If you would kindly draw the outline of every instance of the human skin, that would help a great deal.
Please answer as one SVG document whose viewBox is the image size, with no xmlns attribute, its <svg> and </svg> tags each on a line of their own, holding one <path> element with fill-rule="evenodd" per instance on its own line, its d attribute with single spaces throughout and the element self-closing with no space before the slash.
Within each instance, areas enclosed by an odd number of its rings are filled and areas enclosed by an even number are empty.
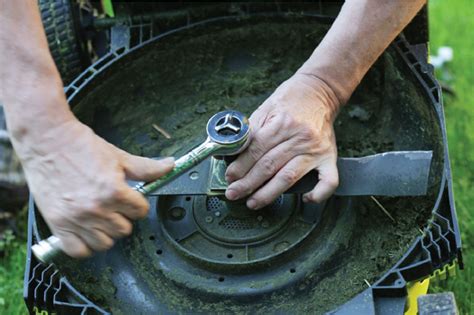
<svg viewBox="0 0 474 315">
<path fill-rule="evenodd" d="M 157 161 L 131 155 L 115 147 L 93 133 L 91 129 L 79 122 L 70 110 L 63 92 L 63 85 L 48 48 L 36 1 L 30 0 L 18 1 L 0 0 L 0 101 L 4 104 L 7 121 L 13 145 L 22 163 L 30 190 L 42 215 L 55 236 L 59 237 L 63 251 L 73 257 L 85 257 L 96 251 L 109 249 L 116 239 L 131 233 L 131 220 L 144 217 L 148 210 L 148 203 L 140 194 L 126 185 L 125 178 L 146 181 L 156 179 L 172 169 L 174 165 L 173 158 Z M 366 72 L 387 46 L 420 9 L 425 1 L 381 0 L 348 0 L 345 4 L 328 34 L 301 68 L 278 88 L 251 116 L 252 140 L 248 148 L 227 168 L 226 179 L 231 183 L 225 195 L 230 199 L 248 198 L 248 208 L 258 209 L 268 204 L 310 170 L 315 169 L 319 172 L 319 181 L 315 188 L 302 198 L 307 202 L 321 202 L 332 194 L 339 183 L 336 162 L 337 154 L 333 123 L 341 106 L 346 102 Z"/>
<path fill-rule="evenodd" d="M 269 204 L 308 172 L 314 169 L 318 172 L 319 180 L 313 190 L 303 195 L 303 201 L 319 203 L 330 197 L 338 186 L 337 151 L 333 123 L 340 109 L 347 101 L 370 67 L 393 40 L 412 19 L 424 4 L 425 0 L 347 0 L 343 6 L 337 18 L 322 41 L 310 57 L 291 78 L 281 84 L 275 91 L 249 118 L 253 139 L 248 148 L 227 168 L 226 179 L 230 184 L 226 192 L 226 197 L 231 200 L 247 198 L 247 206 L 255 210 Z"/>
</svg>

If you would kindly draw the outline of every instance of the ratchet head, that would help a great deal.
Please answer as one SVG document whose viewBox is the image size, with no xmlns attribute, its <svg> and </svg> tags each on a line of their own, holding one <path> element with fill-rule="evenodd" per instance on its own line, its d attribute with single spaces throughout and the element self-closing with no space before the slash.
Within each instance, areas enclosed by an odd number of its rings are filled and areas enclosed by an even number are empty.
<svg viewBox="0 0 474 315">
<path fill-rule="evenodd" d="M 207 125 L 207 133 L 210 140 L 221 145 L 221 148 L 215 153 L 213 155 L 225 156 L 238 154 L 246 148 L 249 142 L 249 133 L 250 129 L 248 119 L 240 112 L 232 110 L 227 110 L 218 113 L 211 117 Z"/>
</svg>

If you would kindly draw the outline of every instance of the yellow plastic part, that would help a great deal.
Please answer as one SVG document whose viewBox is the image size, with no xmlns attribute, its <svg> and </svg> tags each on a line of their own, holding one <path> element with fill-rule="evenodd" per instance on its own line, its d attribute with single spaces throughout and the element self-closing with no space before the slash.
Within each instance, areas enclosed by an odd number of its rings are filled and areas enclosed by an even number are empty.
<svg viewBox="0 0 474 315">
<path fill-rule="evenodd" d="M 36 315 L 57 315 L 57 313 L 55 312 L 50 313 L 46 310 L 42 310 L 40 309 L 35 306 L 34 306 L 31 314 Z"/>
<path fill-rule="evenodd" d="M 407 299 L 407 307 L 408 307 L 405 312 L 405 315 L 416 315 L 418 312 L 417 298 L 421 295 L 423 295 L 427 293 L 429 286 L 430 281 L 430 277 L 428 277 L 420 281 L 417 281 L 411 282 L 407 284 L 407 292 L 408 290 Z"/>
<path fill-rule="evenodd" d="M 432 279 L 430 280 L 445 280 L 449 277 L 453 277 L 457 274 L 456 273 L 457 260 L 455 260 L 450 264 L 448 264 L 444 266 L 440 269 L 434 271 L 430 278 Z"/>
<path fill-rule="evenodd" d="M 451 264 L 447 264 L 440 269 L 435 270 L 432 275 L 424 279 L 417 281 L 413 281 L 407 284 L 407 307 L 404 315 L 416 315 L 418 312 L 417 298 L 421 295 L 427 294 L 430 282 L 435 282 L 438 280 L 444 280 L 450 277 L 455 277 L 456 273 L 457 260 L 454 260 Z"/>
<path fill-rule="evenodd" d="M 115 17 L 114 8 L 113 10 L 112 0 L 101 0 L 102 7 L 104 11 L 104 13 L 110 17 Z"/>
</svg>

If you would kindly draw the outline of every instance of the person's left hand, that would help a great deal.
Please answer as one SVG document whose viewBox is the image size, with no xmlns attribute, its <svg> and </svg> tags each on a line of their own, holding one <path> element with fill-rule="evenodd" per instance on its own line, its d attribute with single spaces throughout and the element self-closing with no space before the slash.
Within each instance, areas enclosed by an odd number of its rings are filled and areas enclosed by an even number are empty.
<svg viewBox="0 0 474 315">
<path fill-rule="evenodd" d="M 248 196 L 247 207 L 254 209 L 259 209 L 269 204 L 307 173 L 313 169 L 317 169 L 319 176 L 319 181 L 315 188 L 303 196 L 303 202 L 321 202 L 330 197 L 338 186 L 337 151 L 333 123 L 339 109 L 339 101 L 330 87 L 317 77 L 300 73 L 296 74 L 279 86 L 271 96 L 252 114 L 249 120 L 252 132 L 252 140 L 249 146 L 234 162 L 230 164 L 226 172 L 226 179 L 229 184 L 225 195 L 230 200 L 237 200 Z"/>
</svg>

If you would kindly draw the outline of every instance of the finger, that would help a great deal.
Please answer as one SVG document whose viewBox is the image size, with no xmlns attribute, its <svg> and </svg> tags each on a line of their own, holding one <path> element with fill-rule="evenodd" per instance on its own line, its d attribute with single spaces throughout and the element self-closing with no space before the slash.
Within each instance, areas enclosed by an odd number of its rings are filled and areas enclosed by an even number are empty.
<svg viewBox="0 0 474 315">
<path fill-rule="evenodd" d="M 120 213 L 115 212 L 109 214 L 107 219 L 102 219 L 99 223 L 101 228 L 106 234 L 115 239 L 123 237 L 131 234 L 132 230 L 132 223 Z"/>
<path fill-rule="evenodd" d="M 230 183 L 243 177 L 255 164 L 262 156 L 277 145 L 289 139 L 292 134 L 286 130 L 282 132 L 284 121 L 283 115 L 277 115 L 269 120 L 259 129 L 255 130 L 252 136 L 252 140 L 246 150 L 240 154 L 238 158 L 228 166 L 226 173 L 226 180 Z"/>
<path fill-rule="evenodd" d="M 98 229 L 94 228 L 88 229 L 80 227 L 80 237 L 87 245 L 91 249 L 95 251 L 104 251 L 110 249 L 114 244 L 114 240 L 108 235 L 104 232 Z"/>
<path fill-rule="evenodd" d="M 171 171 L 174 167 L 174 158 L 170 157 L 158 160 L 132 155 L 123 151 L 122 161 L 124 168 L 125 173 L 127 177 L 134 180 L 145 181 L 152 181 L 157 179 Z"/>
<path fill-rule="evenodd" d="M 111 210 L 111 212 L 117 212 L 121 214 L 127 218 L 132 220 L 144 218 L 148 214 L 149 205 L 147 201 L 141 193 L 131 188 L 124 183 L 117 188 L 119 192 L 116 196 L 113 203 L 107 205 L 107 208 Z"/>
<path fill-rule="evenodd" d="M 54 232 L 55 236 L 60 239 L 60 246 L 63 252 L 67 254 L 68 256 L 76 258 L 84 258 L 90 256 L 92 253 L 91 249 L 89 248 L 83 240 L 74 233 L 67 231 L 60 230 Z"/>
<path fill-rule="evenodd" d="M 339 179 L 336 159 L 331 159 L 326 161 L 317 168 L 319 181 L 313 190 L 307 193 L 303 197 L 303 202 L 311 202 L 320 203 L 327 199 L 334 193 L 337 188 L 339 184 Z"/>
<path fill-rule="evenodd" d="M 293 142 L 291 139 L 278 145 L 272 149 L 266 154 L 260 158 L 247 174 L 242 178 L 230 184 L 227 189 L 225 195 L 230 200 L 237 200 L 249 195 L 277 173 L 286 163 L 299 154 L 294 148 Z"/>
<path fill-rule="evenodd" d="M 294 184 L 302 177 L 313 168 L 311 155 L 302 155 L 296 157 L 289 162 L 282 168 L 278 172 L 271 180 L 251 196 L 247 201 L 247 207 L 251 209 L 259 209 L 271 203 L 272 202 Z"/>
</svg>

